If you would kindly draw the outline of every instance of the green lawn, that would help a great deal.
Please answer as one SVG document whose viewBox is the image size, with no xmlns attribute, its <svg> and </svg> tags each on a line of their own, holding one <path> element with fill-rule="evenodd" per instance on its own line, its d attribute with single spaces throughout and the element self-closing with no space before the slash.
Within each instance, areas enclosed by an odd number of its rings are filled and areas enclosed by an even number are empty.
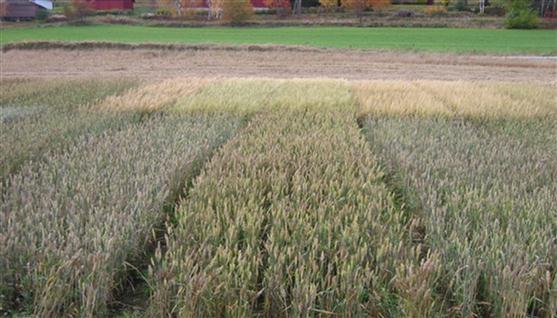
<svg viewBox="0 0 557 318">
<path fill-rule="evenodd" d="M 209 43 L 232 44 L 264 44 L 305 45 L 319 47 L 376 49 L 396 49 L 443 52 L 455 52 L 464 53 L 469 52 L 515 54 L 535 53 L 546 54 L 557 54 L 557 30 L 523 30 L 477 29 L 419 28 L 368 28 L 346 27 L 294 27 L 272 28 L 233 28 L 227 27 L 177 28 L 118 25 L 98 25 L 94 26 L 78 26 L 17 28 L 6 28 L 1 30 L 0 44 L 22 41 L 52 40 L 65 41 L 105 41 L 135 43 L 151 42 L 162 43 Z"/>
</svg>

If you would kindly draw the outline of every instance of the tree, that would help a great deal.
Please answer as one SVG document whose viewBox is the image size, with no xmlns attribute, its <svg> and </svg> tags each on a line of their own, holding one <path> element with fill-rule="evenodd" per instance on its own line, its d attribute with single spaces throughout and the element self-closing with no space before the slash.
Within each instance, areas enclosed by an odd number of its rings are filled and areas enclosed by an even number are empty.
<svg viewBox="0 0 557 318">
<path fill-rule="evenodd" d="M 250 0 L 222 0 L 222 16 L 224 20 L 233 24 L 238 24 L 246 21 L 253 16 L 253 8 Z"/>
<path fill-rule="evenodd" d="M 192 13 L 193 9 L 198 8 L 203 6 L 203 1 L 197 0 L 173 0 L 177 3 L 175 5 L 177 9 L 178 13 L 178 15 L 182 16 L 186 16 Z"/>
<path fill-rule="evenodd" d="M 223 4 L 225 0 L 208 0 L 208 5 L 209 9 L 208 14 L 208 19 L 214 19 L 218 20 L 222 18 L 223 14 Z"/>
<path fill-rule="evenodd" d="M 508 0 L 505 5 L 507 12 L 505 22 L 507 28 L 522 29 L 531 29 L 539 27 L 539 21 L 538 17 L 536 13 L 530 6 L 531 4 L 529 0 Z"/>
<path fill-rule="evenodd" d="M 291 5 L 290 0 L 266 0 L 265 3 L 268 7 L 273 9 L 276 11 L 277 15 L 283 17 L 289 15 L 291 12 Z"/>
<path fill-rule="evenodd" d="M 72 0 L 71 2 L 71 6 L 65 6 L 64 9 L 64 13 L 67 17 L 77 19 L 82 19 L 87 16 L 92 14 L 92 9 L 89 3 L 85 0 Z"/>
<path fill-rule="evenodd" d="M 293 13 L 296 15 L 300 15 L 302 12 L 302 0 L 294 0 L 293 9 Z"/>
<path fill-rule="evenodd" d="M 162 16 L 168 17 L 171 16 L 175 16 L 177 13 L 176 4 L 172 2 L 177 0 L 158 0 L 158 6 L 156 14 Z"/>
<path fill-rule="evenodd" d="M 319 0 L 319 2 L 320 6 L 324 8 L 327 11 L 332 11 L 338 7 L 338 0 Z"/>
<path fill-rule="evenodd" d="M 358 18 L 359 18 L 360 24 L 363 22 L 363 13 L 369 6 L 369 0 L 341 0 L 341 6 L 346 9 L 355 12 Z"/>
<path fill-rule="evenodd" d="M 369 0 L 368 3 L 369 6 L 375 11 L 380 11 L 390 6 L 391 4 L 391 0 Z"/>
</svg>

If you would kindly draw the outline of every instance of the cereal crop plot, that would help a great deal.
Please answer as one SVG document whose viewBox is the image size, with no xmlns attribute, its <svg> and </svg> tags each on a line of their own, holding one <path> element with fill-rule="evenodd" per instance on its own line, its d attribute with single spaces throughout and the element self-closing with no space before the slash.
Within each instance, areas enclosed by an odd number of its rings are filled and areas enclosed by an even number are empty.
<svg viewBox="0 0 557 318">
<path fill-rule="evenodd" d="M 402 116 L 425 117 L 439 117 L 487 119 L 508 118 L 524 119 L 533 118 L 538 118 L 557 115 L 557 97 L 553 85 L 542 85 L 483 82 L 476 83 L 468 82 L 418 81 L 374 81 L 370 82 L 355 82 L 354 91 L 360 102 L 360 116 L 378 116 L 397 117 Z"/>
<path fill-rule="evenodd" d="M 204 86 L 194 94 L 178 100 L 175 109 L 179 111 L 210 113 L 228 112 L 237 115 L 249 116 L 263 110 L 278 110 L 282 111 L 306 109 L 318 109 L 325 111 L 340 109 L 352 110 L 354 106 L 354 99 L 345 81 L 322 79 L 304 79 L 282 80 L 259 78 L 261 79 L 222 79 L 218 81 L 213 81 Z"/>
<path fill-rule="evenodd" d="M 192 176 L 194 166 L 208 157 L 215 148 L 231 136 L 240 124 L 240 118 L 229 116 L 152 113 L 139 122 L 132 122 L 117 129 L 107 129 L 93 134 L 89 131 L 73 137 L 63 150 L 44 152 L 40 161 L 27 161 L 1 184 L 0 219 L 0 307 L 4 310 L 19 310 L 41 316 L 104 316 L 113 292 L 118 287 L 128 260 L 141 254 L 151 235 L 151 230 L 166 219 L 163 207 L 180 191 L 186 179 Z M 89 107 L 89 112 L 78 115 L 96 121 L 98 112 Z M 68 117 L 51 118 L 52 124 Z"/>
<path fill-rule="evenodd" d="M 399 81 L 352 82 L 324 79 L 264 79 L 181 78 L 154 83 L 83 81 L 70 83 L 17 80 L 2 81 L 1 110 L 2 179 L 0 183 L 0 312 L 47 317 L 72 316 L 97 317 L 138 314 L 150 317 L 350 316 L 359 317 L 554 317 L 557 309 L 557 95 L 552 85 L 481 82 Z M 131 285 L 142 295 L 128 302 L 124 292 Z M 143 303 L 140 309 L 126 305 Z"/>
<path fill-rule="evenodd" d="M 409 96 L 419 96 L 416 100 L 406 101 L 407 108 L 400 107 L 398 94 L 384 94 L 379 101 L 368 98 L 369 103 L 362 103 L 374 114 L 365 121 L 366 136 L 397 184 L 407 206 L 424 220 L 425 242 L 431 252 L 440 255 L 440 261 L 434 269 L 432 290 L 445 291 L 437 297 L 447 306 L 440 314 L 523 317 L 528 316 L 550 317 L 556 311 L 557 213 L 557 137 L 554 94 L 542 87 L 526 89 L 507 85 L 494 85 L 480 89 L 465 83 L 415 83 L 402 91 Z M 408 90 L 418 90 L 415 95 Z"/>
<path fill-rule="evenodd" d="M 263 108 L 236 138 L 224 146 L 197 179 L 188 197 L 180 204 L 177 214 L 178 223 L 167 238 L 167 253 L 157 255 L 151 274 L 154 288 L 149 315 L 157 316 L 174 315 L 185 317 L 221 316 L 242 317 L 260 314 L 267 316 L 303 316 L 339 313 L 347 315 L 375 315 L 393 310 L 388 294 L 396 289 L 389 285 L 399 265 L 405 266 L 406 253 L 411 254 L 404 213 L 394 205 L 392 196 L 382 181 L 383 176 L 356 125 L 353 99 L 345 99 L 349 90 L 346 84 L 340 83 L 332 90 L 313 82 L 315 93 L 320 86 L 320 96 L 341 96 L 333 103 L 309 103 L 297 109 L 295 97 L 283 109 Z M 275 105 L 276 99 L 264 100 L 267 105 Z M 289 96 L 288 91 L 283 91 L 279 96 Z"/>
<path fill-rule="evenodd" d="M 73 139 L 78 136 L 98 133 L 110 127 L 118 127 L 132 120 L 131 116 L 126 116 L 94 112 L 90 111 L 91 106 L 106 96 L 119 93 L 135 85 L 131 80 L 108 81 L 90 80 L 77 80 L 75 81 L 11 81 L 1 86 L 0 103 L 1 124 L 0 129 L 0 180 L 5 178 L 28 160 L 37 160 L 47 151 L 53 150 L 68 144 Z"/>
</svg>

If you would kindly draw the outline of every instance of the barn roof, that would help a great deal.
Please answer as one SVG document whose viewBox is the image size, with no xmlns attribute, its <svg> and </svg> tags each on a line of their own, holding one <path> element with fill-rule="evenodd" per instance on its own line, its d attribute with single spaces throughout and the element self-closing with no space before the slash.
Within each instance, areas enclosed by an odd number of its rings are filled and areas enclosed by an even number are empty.
<svg viewBox="0 0 557 318">
<path fill-rule="evenodd" d="M 36 5 L 46 9 L 51 10 L 53 9 L 53 1 L 51 0 L 0 0 L 0 3 L 5 2 L 3 3 L 15 4 L 24 5 L 22 4 L 32 3 Z"/>
<path fill-rule="evenodd" d="M 52 0 L 29 0 L 33 3 L 37 5 L 46 9 L 51 10 L 53 9 L 53 4 Z"/>
<path fill-rule="evenodd" d="M 52 10 L 52 0 L 31 0 L 31 2 L 32 2 L 40 7 L 42 7 L 48 10 Z"/>
</svg>

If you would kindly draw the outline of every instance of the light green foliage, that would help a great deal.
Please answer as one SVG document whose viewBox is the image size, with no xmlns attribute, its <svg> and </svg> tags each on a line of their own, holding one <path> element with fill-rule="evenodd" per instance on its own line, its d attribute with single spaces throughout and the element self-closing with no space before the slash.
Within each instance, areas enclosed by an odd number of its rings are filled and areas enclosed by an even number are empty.
<svg viewBox="0 0 557 318">
<path fill-rule="evenodd" d="M 6 28 L 2 30 L 1 44 L 25 41 L 102 41 L 130 43 L 185 43 L 196 44 L 203 43 L 226 44 L 256 44 L 299 45 L 328 48 L 388 49 L 439 52 L 517 54 L 531 53 L 546 54 L 557 54 L 557 46 L 555 42 L 556 30 L 532 30 L 527 32 L 519 30 L 436 28 L 386 28 L 337 27 L 273 27 L 235 28 L 231 27 L 183 28 L 119 25 L 98 25 L 94 26 L 70 26 L 39 28 Z"/>
</svg>

